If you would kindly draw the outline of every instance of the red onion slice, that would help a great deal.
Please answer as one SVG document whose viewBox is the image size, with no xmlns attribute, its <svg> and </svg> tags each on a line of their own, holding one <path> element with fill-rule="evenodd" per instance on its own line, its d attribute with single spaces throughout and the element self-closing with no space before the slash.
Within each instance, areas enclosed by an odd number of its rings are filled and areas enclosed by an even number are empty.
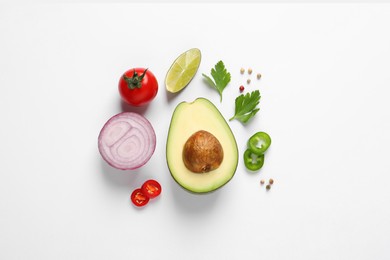
<svg viewBox="0 0 390 260">
<path fill-rule="evenodd" d="M 110 118 L 103 127 L 98 138 L 98 146 L 100 154 L 107 163 L 113 167 L 124 170 L 132 170 L 142 166 L 150 159 L 154 152 L 156 144 L 156 136 L 153 128 L 150 122 L 143 116 L 139 114 L 131 112 L 122 112 Z"/>
</svg>

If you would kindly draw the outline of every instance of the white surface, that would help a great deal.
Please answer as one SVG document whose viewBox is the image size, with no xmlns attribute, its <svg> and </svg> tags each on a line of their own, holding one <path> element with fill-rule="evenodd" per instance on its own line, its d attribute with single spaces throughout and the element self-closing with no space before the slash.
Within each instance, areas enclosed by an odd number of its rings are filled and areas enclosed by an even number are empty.
<svg viewBox="0 0 390 260">
<path fill-rule="evenodd" d="M 262 5 L 164 4 L 129 5 L 121 4 L 77 4 L 63 5 L 0 5 L 0 116 L 1 120 L 0 171 L 0 259 L 244 259 L 390 259 L 390 221 L 390 162 L 389 157 L 390 133 L 390 62 L 389 5 L 266 4 Z M 208 97 L 228 119 L 232 115 L 239 85 L 244 83 L 247 77 L 238 73 L 242 66 L 263 74 L 261 81 L 256 81 L 254 76 L 247 90 L 261 89 L 261 112 L 245 127 L 237 121 L 230 122 L 242 155 L 246 141 L 252 133 L 261 130 L 268 132 L 274 140 L 260 173 L 246 173 L 241 159 L 235 176 L 229 184 L 217 192 L 202 196 L 190 194 L 180 188 L 171 178 L 165 162 L 165 143 L 172 111 L 180 101 L 193 101 L 198 96 Z M 149 107 L 135 110 L 144 114 L 154 125 L 158 140 L 156 151 L 147 165 L 133 173 L 114 170 L 104 163 L 97 150 L 97 136 L 104 123 L 114 114 L 132 109 L 121 104 L 117 89 L 117 82 L 122 72 L 134 66 L 149 67 L 158 77 L 160 89 L 155 100 Z M 171 62 L 182 52 L 195 46 L 202 50 L 203 58 L 198 74 L 187 88 L 176 96 L 167 95 L 163 81 Z M 221 58 L 232 73 L 232 82 L 224 92 L 224 99 L 220 104 L 217 92 L 206 86 L 201 77 Z M 163 195 L 140 211 L 129 203 L 129 194 L 149 178 L 156 178 L 163 186 Z M 259 184 L 260 178 L 276 180 L 272 190 L 268 193 Z"/>
</svg>

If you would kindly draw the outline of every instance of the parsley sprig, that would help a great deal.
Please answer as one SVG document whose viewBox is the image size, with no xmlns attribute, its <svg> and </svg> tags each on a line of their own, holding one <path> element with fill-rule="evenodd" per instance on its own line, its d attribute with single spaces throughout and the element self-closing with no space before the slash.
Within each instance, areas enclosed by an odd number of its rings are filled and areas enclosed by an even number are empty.
<svg viewBox="0 0 390 260">
<path fill-rule="evenodd" d="M 242 94 L 235 99 L 235 114 L 231 119 L 230 117 L 229 121 L 236 119 L 242 122 L 243 123 L 247 123 L 249 119 L 250 119 L 261 109 L 256 107 L 260 102 L 260 94 L 259 90 L 256 90 L 246 94 Z"/>
<path fill-rule="evenodd" d="M 220 100 L 222 103 L 222 93 L 226 86 L 227 86 L 231 79 L 231 74 L 227 71 L 223 62 L 219 61 L 215 66 L 215 67 L 211 69 L 211 75 L 213 79 L 212 79 L 208 76 L 204 74 L 202 74 L 203 76 L 206 80 L 209 85 L 213 87 L 219 92 L 220 96 Z"/>
</svg>

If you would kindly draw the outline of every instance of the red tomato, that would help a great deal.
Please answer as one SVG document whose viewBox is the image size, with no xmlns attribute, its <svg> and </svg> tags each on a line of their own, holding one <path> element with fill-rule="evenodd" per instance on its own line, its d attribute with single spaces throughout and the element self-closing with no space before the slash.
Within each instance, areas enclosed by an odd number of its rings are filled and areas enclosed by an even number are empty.
<svg viewBox="0 0 390 260">
<path fill-rule="evenodd" d="M 153 180 L 148 180 L 142 185 L 141 189 L 143 194 L 144 194 L 151 199 L 152 199 L 160 195 L 161 191 L 162 191 L 161 186 L 157 181 Z"/>
<path fill-rule="evenodd" d="M 148 197 L 144 194 L 140 188 L 138 188 L 132 192 L 131 197 L 130 197 L 132 202 L 135 206 L 140 207 L 145 206 L 149 201 L 149 197 Z"/>
<path fill-rule="evenodd" d="M 119 91 L 121 96 L 124 101 L 131 105 L 136 106 L 142 106 L 147 104 L 153 100 L 157 94 L 158 90 L 158 83 L 153 73 L 147 69 L 141 68 L 134 68 L 125 72 L 122 76 L 119 81 Z"/>
</svg>

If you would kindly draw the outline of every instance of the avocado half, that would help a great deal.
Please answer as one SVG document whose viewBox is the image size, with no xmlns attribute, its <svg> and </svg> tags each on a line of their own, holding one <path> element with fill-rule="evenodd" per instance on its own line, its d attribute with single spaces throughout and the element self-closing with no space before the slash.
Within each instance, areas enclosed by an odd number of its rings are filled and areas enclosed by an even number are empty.
<svg viewBox="0 0 390 260">
<path fill-rule="evenodd" d="M 169 129 L 166 147 L 166 156 L 168 167 L 172 176 L 177 183 L 185 189 L 194 193 L 206 193 L 214 191 L 218 189 L 230 181 L 234 175 L 236 171 L 238 163 L 238 147 L 234 136 L 228 124 L 220 112 L 213 103 L 204 98 L 199 98 L 192 102 L 181 102 L 175 109 L 173 113 Z M 200 173 L 193 172 L 186 168 L 183 159 L 183 148 L 188 139 L 195 133 L 201 130 L 207 131 L 216 137 L 220 143 L 223 149 L 223 159 L 218 168 L 208 172 Z"/>
</svg>

